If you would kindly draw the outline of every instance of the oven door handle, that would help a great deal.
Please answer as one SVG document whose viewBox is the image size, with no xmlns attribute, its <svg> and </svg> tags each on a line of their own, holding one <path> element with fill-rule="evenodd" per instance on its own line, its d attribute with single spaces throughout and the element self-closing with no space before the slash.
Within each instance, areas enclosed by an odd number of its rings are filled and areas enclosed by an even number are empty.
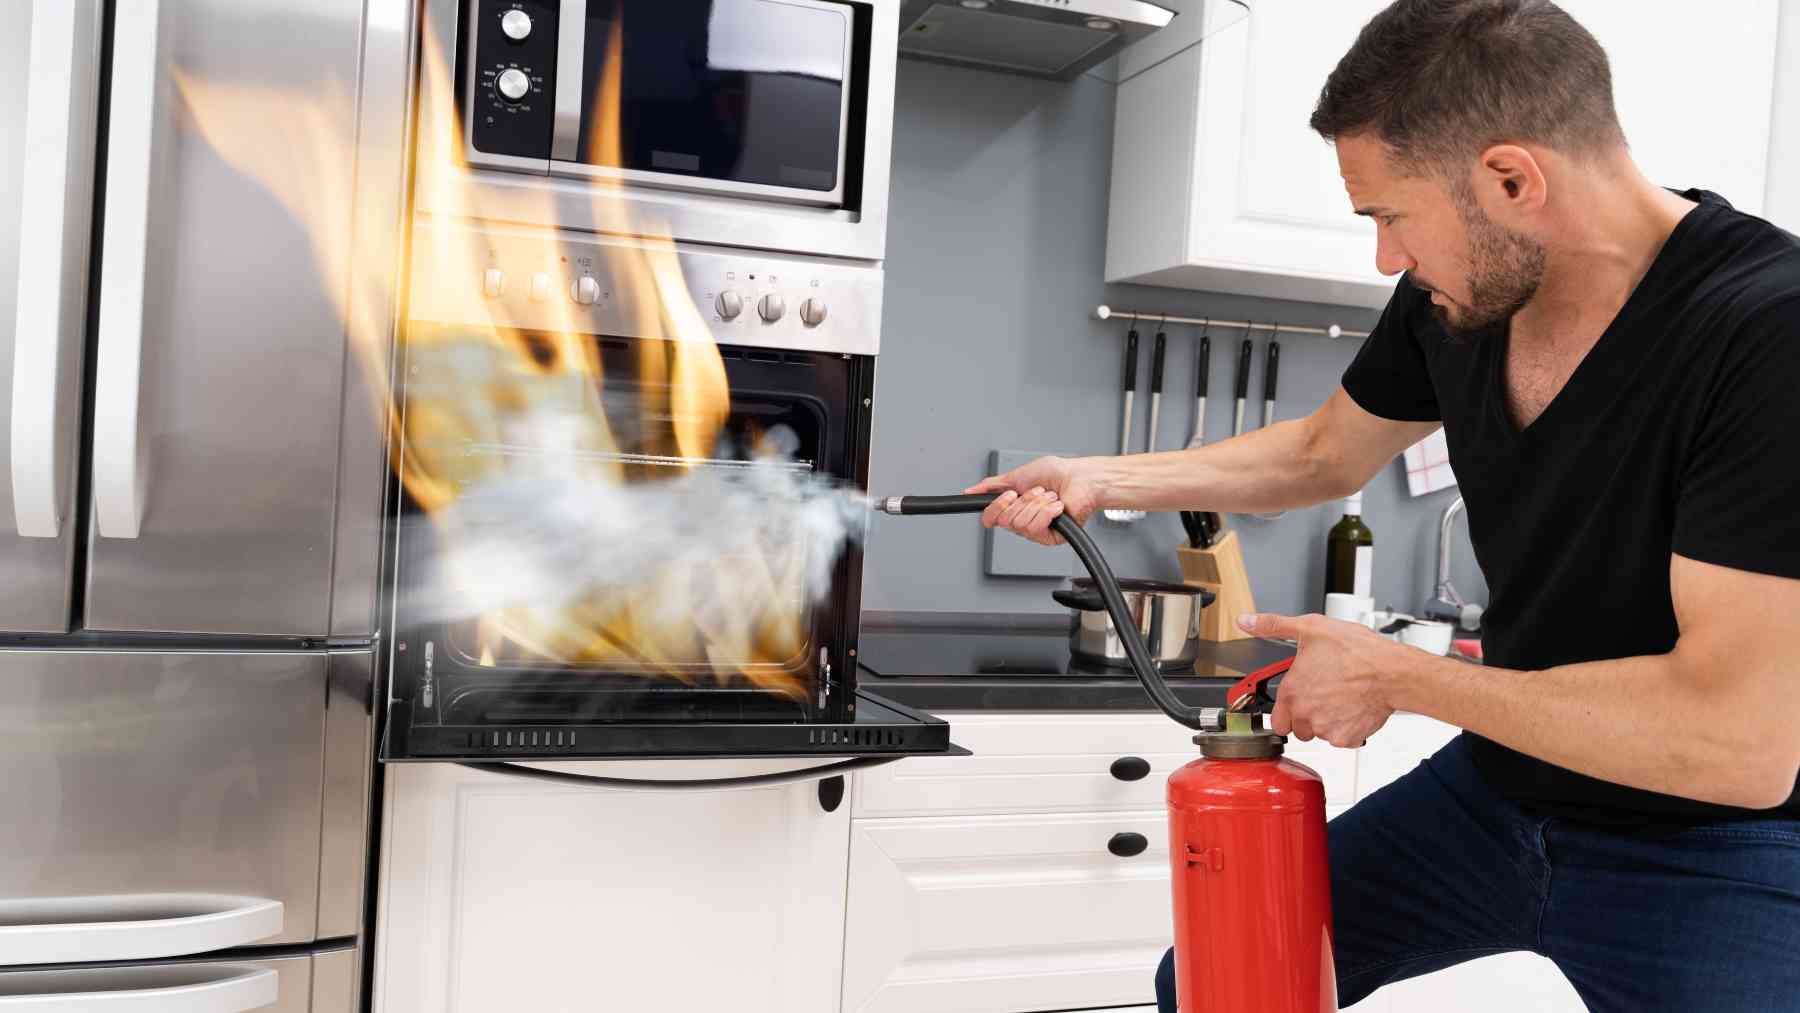
<svg viewBox="0 0 1800 1013">
<path fill-rule="evenodd" d="M 705 791 L 773 786 L 809 782 L 889 763 L 906 758 L 902 756 L 864 756 L 811 767 L 753 775 L 691 779 L 650 779 L 622 778 L 581 774 L 508 762 L 459 762 L 461 766 L 485 772 L 572 785 L 616 790 L 658 792 Z"/>
</svg>

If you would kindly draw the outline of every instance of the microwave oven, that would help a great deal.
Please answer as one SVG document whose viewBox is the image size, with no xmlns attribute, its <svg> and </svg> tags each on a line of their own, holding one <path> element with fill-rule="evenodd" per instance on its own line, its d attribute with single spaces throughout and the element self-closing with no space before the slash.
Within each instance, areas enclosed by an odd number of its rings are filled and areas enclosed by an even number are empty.
<svg viewBox="0 0 1800 1013">
<path fill-rule="evenodd" d="M 457 158 L 420 161 L 416 211 L 456 216 L 460 209 L 434 206 L 438 194 L 469 194 L 485 220 L 614 233 L 620 220 L 645 225 L 677 241 L 878 262 L 884 253 L 897 47 L 899 0 L 427 0 L 426 44 L 455 65 L 449 80 L 421 80 L 421 116 L 442 123 L 450 106 L 459 130 Z M 595 193 L 605 192 L 608 214 L 595 214 Z M 433 181 L 436 173 L 455 174 L 447 187 Z"/>
</svg>

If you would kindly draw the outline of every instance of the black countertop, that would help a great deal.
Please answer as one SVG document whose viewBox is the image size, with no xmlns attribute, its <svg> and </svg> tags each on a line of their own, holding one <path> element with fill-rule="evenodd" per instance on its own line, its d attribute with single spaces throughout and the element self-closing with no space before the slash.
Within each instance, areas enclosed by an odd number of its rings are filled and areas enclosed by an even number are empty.
<svg viewBox="0 0 1800 1013">
<path fill-rule="evenodd" d="M 1039 614 L 865 613 L 860 641 L 858 685 L 892 701 L 923 710 L 1151 711 L 1156 708 L 1130 671 L 1075 662 L 1068 650 L 1068 619 L 1064 616 Z M 1249 639 L 1216 644 L 1203 641 L 1192 673 L 1164 675 L 1178 698 L 1193 706 L 1224 706 L 1224 691 L 1242 675 L 1292 654 L 1291 647 Z"/>
</svg>

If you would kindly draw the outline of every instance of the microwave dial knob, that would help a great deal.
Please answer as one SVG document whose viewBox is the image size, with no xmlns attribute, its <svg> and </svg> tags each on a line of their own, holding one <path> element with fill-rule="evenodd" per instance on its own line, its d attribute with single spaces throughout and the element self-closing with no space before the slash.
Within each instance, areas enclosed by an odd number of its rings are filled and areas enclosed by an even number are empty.
<svg viewBox="0 0 1800 1013">
<path fill-rule="evenodd" d="M 827 309 L 823 300 L 816 298 L 808 298 L 802 304 L 800 311 L 801 319 L 806 326 L 815 327 L 823 323 L 827 315 Z"/>
<path fill-rule="evenodd" d="M 591 305 L 598 301 L 599 295 L 599 288 L 597 280 L 591 276 L 583 276 L 574 282 L 572 286 L 572 296 L 575 302 L 584 305 Z"/>
<path fill-rule="evenodd" d="M 497 88 L 502 97 L 510 102 L 519 102 L 530 93 L 530 79 L 524 72 L 516 68 L 509 68 L 501 73 L 496 82 Z"/>
<path fill-rule="evenodd" d="M 715 308 L 719 316 L 724 320 L 733 320 L 741 314 L 743 307 L 741 296 L 737 292 L 730 290 L 726 290 L 719 293 L 715 301 Z"/>
<path fill-rule="evenodd" d="M 527 12 L 517 9 L 510 9 L 503 14 L 500 21 L 500 26 L 503 33 L 507 38 L 515 42 L 524 41 L 531 33 L 533 26 L 531 18 Z"/>
<path fill-rule="evenodd" d="M 783 299 L 778 293 L 767 293 L 759 300 L 758 313 L 765 322 L 774 323 L 780 320 L 785 312 L 785 304 Z"/>
</svg>

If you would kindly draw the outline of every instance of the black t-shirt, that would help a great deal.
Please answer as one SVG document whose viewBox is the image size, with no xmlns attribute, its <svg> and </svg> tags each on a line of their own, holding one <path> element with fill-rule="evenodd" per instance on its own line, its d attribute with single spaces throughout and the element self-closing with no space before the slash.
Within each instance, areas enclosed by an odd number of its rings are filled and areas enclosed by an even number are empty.
<svg viewBox="0 0 1800 1013">
<path fill-rule="evenodd" d="M 1518 670 L 1669 652 L 1678 638 L 1668 576 L 1672 554 L 1742 570 L 1800 579 L 1800 239 L 1736 209 L 1716 194 L 1695 190 L 1683 195 L 1700 203 L 1680 221 L 1635 291 L 1553 401 L 1523 432 L 1511 420 L 1504 389 L 1505 336 L 1453 342 L 1433 318 L 1428 296 L 1404 279 L 1341 384 L 1371 414 L 1397 420 L 1442 421 L 1479 562 L 1491 589 L 1481 637 L 1488 664 Z M 1618 785 L 1578 774 L 1467 733 L 1483 773 L 1508 797 L 1547 811 L 1613 823 L 1732 818 L 1753 813 Z M 1779 813 L 1800 817 L 1799 786 Z"/>
</svg>

